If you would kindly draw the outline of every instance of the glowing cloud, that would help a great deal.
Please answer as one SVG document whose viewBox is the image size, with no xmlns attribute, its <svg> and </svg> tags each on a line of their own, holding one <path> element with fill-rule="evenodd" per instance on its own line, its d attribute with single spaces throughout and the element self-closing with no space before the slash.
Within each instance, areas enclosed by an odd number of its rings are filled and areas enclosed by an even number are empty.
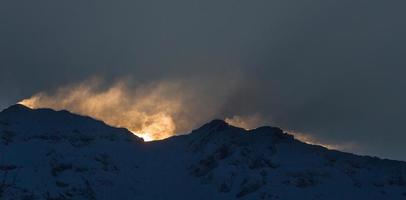
<svg viewBox="0 0 406 200">
<path fill-rule="evenodd" d="M 184 101 L 183 96 L 178 93 L 179 85 L 175 83 L 170 83 L 164 82 L 147 85 L 137 88 L 134 92 L 130 89 L 122 82 L 116 82 L 113 86 L 106 89 L 101 89 L 101 81 L 93 80 L 76 85 L 61 88 L 56 91 L 55 94 L 39 93 L 28 99 L 23 100 L 19 103 L 31 108 L 52 108 L 58 110 L 65 109 L 76 113 L 90 116 L 102 120 L 108 124 L 115 126 L 127 128 L 135 134 L 143 138 L 147 141 L 164 139 L 171 136 L 175 133 L 176 127 L 174 121 L 174 117 L 180 114 L 181 107 Z"/>
<path fill-rule="evenodd" d="M 310 134 L 298 132 L 296 131 L 287 130 L 286 132 L 292 135 L 297 139 L 308 144 L 319 145 L 324 147 L 330 149 L 345 151 L 353 151 L 360 148 L 354 143 L 350 142 L 348 142 L 338 144 L 334 144 L 327 142 L 321 140 Z"/>
<path fill-rule="evenodd" d="M 311 134 L 304 133 L 288 130 L 284 131 L 292 135 L 297 139 L 308 144 L 319 145 L 325 147 L 329 149 L 342 150 L 353 150 L 357 148 L 357 147 L 358 146 L 353 143 L 333 144 L 326 142 L 322 141 Z M 226 118 L 225 121 L 229 124 L 234 126 L 243 128 L 248 130 L 262 126 L 266 124 L 266 121 L 258 114 L 254 114 L 256 115 L 244 116 L 240 116 L 236 115 L 230 118 Z"/>
<path fill-rule="evenodd" d="M 136 135 L 141 137 L 146 141 L 159 140 L 167 138 L 176 134 L 187 133 L 198 126 L 214 118 L 218 117 L 225 100 L 239 85 L 240 80 L 237 78 L 230 78 L 228 82 L 221 81 L 222 84 L 213 80 L 212 81 L 190 80 L 176 80 L 153 82 L 138 84 L 132 83 L 131 80 L 124 79 L 113 83 L 105 82 L 98 78 L 94 78 L 83 82 L 58 88 L 55 92 L 41 92 L 27 99 L 20 101 L 19 103 L 31 108 L 51 108 L 57 110 L 68 110 L 74 113 L 85 115 L 101 120 L 112 126 L 126 128 L 131 131 Z"/>
<path fill-rule="evenodd" d="M 175 81 L 165 82 L 165 81 L 147 84 L 136 87 L 129 87 L 124 81 L 119 81 L 108 87 L 103 87 L 103 83 L 98 79 L 93 79 L 81 83 L 59 88 L 54 93 L 48 93 L 42 92 L 21 101 L 19 103 L 31 108 L 51 108 L 56 110 L 60 110 L 64 109 L 76 113 L 93 117 L 113 126 L 126 128 L 146 141 L 161 140 L 172 136 L 178 133 L 186 133 L 201 124 L 218 116 L 220 108 L 227 94 L 225 91 L 230 91 L 230 86 L 215 86 L 219 88 L 218 97 L 211 89 L 209 96 L 206 87 L 199 88 L 195 85 L 189 87 L 192 83 L 187 84 Z M 251 129 L 266 125 L 269 120 L 265 120 L 259 113 L 254 115 L 242 116 L 236 115 L 229 118 L 225 118 L 225 121 L 231 125 L 247 129 Z M 323 142 L 311 135 L 292 131 L 286 131 L 302 141 L 311 144 L 317 144 L 332 149 L 351 149 L 355 146 L 352 144 L 334 145 Z"/>
<path fill-rule="evenodd" d="M 256 128 L 260 126 L 265 124 L 263 119 L 262 118 L 259 114 L 254 114 L 256 115 L 244 116 L 240 116 L 236 115 L 230 118 L 226 118 L 225 121 L 229 124 L 234 126 L 243 128 L 248 130 L 251 129 Z"/>
</svg>

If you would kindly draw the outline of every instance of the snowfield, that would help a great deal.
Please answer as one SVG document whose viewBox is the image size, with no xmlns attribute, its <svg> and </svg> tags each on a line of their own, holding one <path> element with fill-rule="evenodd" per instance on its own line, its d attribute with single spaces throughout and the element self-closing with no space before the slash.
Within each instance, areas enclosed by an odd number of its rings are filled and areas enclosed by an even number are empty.
<svg viewBox="0 0 406 200">
<path fill-rule="evenodd" d="M 216 199 L 253 199 L 326 199 L 330 200 L 353 199 L 406 199 L 406 162 L 385 160 L 374 157 L 360 156 L 327 149 L 320 146 L 305 144 L 278 128 L 270 127 L 262 127 L 249 131 L 229 125 L 219 119 L 208 123 L 186 135 L 173 137 L 165 140 L 145 143 L 126 129 L 111 127 L 100 121 L 87 117 L 76 115 L 66 111 L 56 111 L 49 109 L 41 109 L 33 110 L 21 105 L 14 105 L 0 113 L 0 200 L 33 200 L 37 199 L 56 200 L 140 200 L 185 199 L 203 200 Z"/>
</svg>

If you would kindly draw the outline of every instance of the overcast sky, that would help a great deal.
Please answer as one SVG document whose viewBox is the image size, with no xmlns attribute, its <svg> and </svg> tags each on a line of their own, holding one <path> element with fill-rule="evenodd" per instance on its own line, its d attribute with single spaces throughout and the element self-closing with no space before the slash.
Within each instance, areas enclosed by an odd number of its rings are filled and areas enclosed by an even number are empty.
<svg viewBox="0 0 406 200">
<path fill-rule="evenodd" d="M 123 77 L 135 84 L 166 80 L 180 80 L 197 82 L 208 87 L 206 96 L 210 96 L 218 90 L 217 85 L 227 84 L 234 79 L 240 83 L 227 96 L 213 95 L 213 98 L 223 98 L 218 117 L 259 114 L 272 125 L 307 133 L 332 143 L 356 143 L 356 152 L 385 157 L 406 160 L 406 134 L 405 130 L 406 100 L 406 54 L 406 1 L 402 0 L 341 0 L 315 0 L 311 1 L 295 0 L 174 0 L 112 1 L 100 0 L 60 1 L 54 0 L 38 1 L 1 0 L 0 5 L 0 110 L 40 91 L 51 91 L 56 88 L 98 76 L 106 80 L 107 84 Z"/>
</svg>

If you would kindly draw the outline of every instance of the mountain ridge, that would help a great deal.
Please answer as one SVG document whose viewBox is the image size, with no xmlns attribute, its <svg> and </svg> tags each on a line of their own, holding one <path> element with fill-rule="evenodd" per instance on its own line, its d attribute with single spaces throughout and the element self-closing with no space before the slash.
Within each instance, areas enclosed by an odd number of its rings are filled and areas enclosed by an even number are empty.
<svg viewBox="0 0 406 200">
<path fill-rule="evenodd" d="M 51 109 L 41 109 L 33 110 L 20 105 L 16 105 L 0 112 L 0 199 L 56 199 L 60 200 L 73 199 L 146 199 L 326 199 L 406 199 L 406 163 L 367 156 L 359 156 L 304 143 L 276 127 L 260 127 L 251 131 L 232 126 L 221 120 L 213 120 L 188 134 L 152 142 L 145 142 L 125 129 L 108 126 L 104 122 L 65 111 L 55 111 Z"/>
</svg>

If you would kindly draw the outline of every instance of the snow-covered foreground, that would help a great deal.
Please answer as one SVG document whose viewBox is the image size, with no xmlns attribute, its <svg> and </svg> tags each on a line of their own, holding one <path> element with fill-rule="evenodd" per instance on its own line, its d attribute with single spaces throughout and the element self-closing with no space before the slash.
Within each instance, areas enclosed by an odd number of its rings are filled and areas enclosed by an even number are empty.
<svg viewBox="0 0 406 200">
<path fill-rule="evenodd" d="M 295 139 L 278 128 L 264 127 L 249 131 L 231 126 L 220 120 L 215 120 L 207 124 L 187 135 L 174 137 L 161 141 L 145 143 L 125 129 L 114 128 L 88 117 L 79 116 L 65 111 L 55 111 L 48 109 L 32 110 L 16 104 L 0 113 L 0 199 L 46 199 L 50 200 L 81 199 L 119 200 L 200 199 L 204 200 L 213 199 L 343 199 L 406 199 L 406 163 L 356 155 L 328 150 L 323 147 L 305 144 Z"/>
</svg>

